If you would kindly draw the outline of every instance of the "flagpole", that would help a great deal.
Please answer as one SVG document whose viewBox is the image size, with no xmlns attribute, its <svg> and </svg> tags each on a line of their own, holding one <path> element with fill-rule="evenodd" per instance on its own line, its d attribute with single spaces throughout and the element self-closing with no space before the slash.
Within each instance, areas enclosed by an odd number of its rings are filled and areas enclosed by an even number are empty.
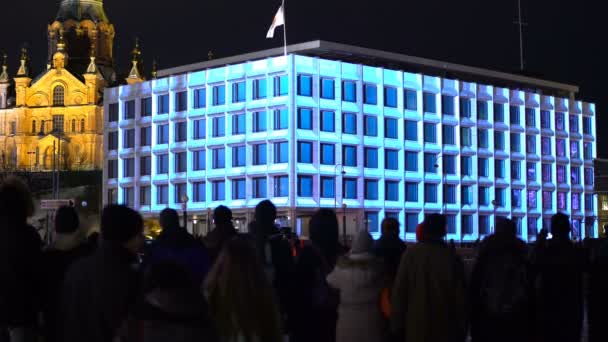
<svg viewBox="0 0 608 342">
<path fill-rule="evenodd" d="M 282 0 L 283 18 L 284 24 L 283 22 L 284 32 L 284 56 L 287 57 L 287 42 L 286 23 L 286 15 L 285 0 Z"/>
</svg>

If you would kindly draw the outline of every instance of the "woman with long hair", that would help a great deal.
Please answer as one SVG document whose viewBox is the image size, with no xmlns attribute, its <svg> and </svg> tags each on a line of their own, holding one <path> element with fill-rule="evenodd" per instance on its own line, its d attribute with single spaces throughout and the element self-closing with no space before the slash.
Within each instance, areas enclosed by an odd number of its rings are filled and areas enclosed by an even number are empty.
<svg viewBox="0 0 608 342">
<path fill-rule="evenodd" d="M 282 338 L 278 308 L 274 298 L 273 290 L 267 278 L 257 252 L 249 242 L 237 237 L 229 241 L 222 250 L 214 266 L 206 279 L 204 288 L 209 304 L 210 313 L 215 324 L 216 330 L 221 342 L 280 342 Z"/>
</svg>

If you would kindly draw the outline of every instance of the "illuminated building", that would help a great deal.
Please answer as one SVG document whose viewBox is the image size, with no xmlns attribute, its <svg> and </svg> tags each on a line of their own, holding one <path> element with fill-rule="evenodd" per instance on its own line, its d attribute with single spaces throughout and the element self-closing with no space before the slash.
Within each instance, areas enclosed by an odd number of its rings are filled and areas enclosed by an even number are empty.
<svg viewBox="0 0 608 342">
<path fill-rule="evenodd" d="M 308 218 L 319 207 L 337 208 L 339 217 L 345 212 L 348 233 L 363 227 L 378 235 L 380 220 L 390 215 L 398 218 L 407 239 L 414 239 L 416 225 L 429 213 L 445 212 L 449 220 L 449 239 L 473 241 L 492 232 L 495 215 L 514 217 L 520 237 L 531 241 L 556 211 L 570 213 L 578 237 L 597 236 L 597 222 L 584 218 L 598 216 L 593 203 L 593 160 L 596 156 L 595 105 L 575 100 L 578 87 L 522 76 L 321 41 L 292 45 L 286 58 L 280 48 L 159 71 L 157 80 L 105 89 L 104 202 L 123 202 L 152 217 L 167 206 L 179 209 L 185 194 L 189 199 L 187 205 L 194 231 L 205 230 L 208 209 L 224 204 L 232 208 L 240 224 L 252 221 L 252 208 L 262 199 L 271 198 L 289 224 L 305 235 Z"/>
<path fill-rule="evenodd" d="M 104 86 L 115 83 L 116 77 L 113 68 L 112 48 L 114 36 L 114 28 L 105 14 L 102 0 L 62 0 L 55 21 L 48 26 L 48 68 L 37 75 L 30 69 L 28 51 L 23 49 L 16 75 L 11 81 L 5 56 L 0 79 L 0 147 L 2 151 L 0 162 L 0 170 L 25 170 L 48 171 L 55 165 L 58 170 L 83 170 L 102 169 L 103 115 L 102 97 Z"/>
</svg>

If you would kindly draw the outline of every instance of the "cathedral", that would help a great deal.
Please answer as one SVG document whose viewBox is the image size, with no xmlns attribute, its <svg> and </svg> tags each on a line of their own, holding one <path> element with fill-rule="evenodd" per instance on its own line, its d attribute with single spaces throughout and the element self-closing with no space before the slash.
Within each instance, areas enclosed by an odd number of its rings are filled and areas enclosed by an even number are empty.
<svg viewBox="0 0 608 342">
<path fill-rule="evenodd" d="M 48 60 L 46 70 L 36 73 L 30 67 L 27 48 L 22 49 L 18 66 L 7 66 L 7 57 L 4 56 L 0 78 L 0 171 L 17 170 L 27 171 L 72 170 L 97 170 L 102 168 L 103 118 L 103 91 L 105 87 L 118 83 L 113 56 L 114 27 L 106 15 L 102 0 L 62 0 L 56 18 L 48 27 Z M 133 51 L 133 66 L 127 79 L 129 83 L 143 80 L 141 70 L 141 54 L 138 43 Z M 11 78 L 11 69 L 16 71 Z"/>
</svg>

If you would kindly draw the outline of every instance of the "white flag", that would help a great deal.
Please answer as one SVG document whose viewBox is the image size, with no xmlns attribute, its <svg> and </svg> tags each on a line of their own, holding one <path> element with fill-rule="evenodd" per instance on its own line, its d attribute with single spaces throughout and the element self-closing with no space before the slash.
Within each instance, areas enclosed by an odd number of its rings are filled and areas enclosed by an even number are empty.
<svg viewBox="0 0 608 342">
<path fill-rule="evenodd" d="M 281 26 L 285 24 L 285 21 L 283 7 L 282 5 L 277 12 L 274 18 L 271 26 L 267 34 L 267 38 L 270 39 L 270 38 L 274 38 L 274 35 L 276 28 Z"/>
</svg>

